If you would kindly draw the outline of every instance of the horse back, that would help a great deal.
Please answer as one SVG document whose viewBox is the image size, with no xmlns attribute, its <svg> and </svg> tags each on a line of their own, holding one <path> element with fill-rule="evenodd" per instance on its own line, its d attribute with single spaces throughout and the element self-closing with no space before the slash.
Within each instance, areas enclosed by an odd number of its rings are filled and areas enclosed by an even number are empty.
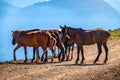
<svg viewBox="0 0 120 80">
<path fill-rule="evenodd" d="M 81 44 L 86 45 L 90 45 L 96 43 L 103 43 L 107 42 L 108 39 L 110 35 L 107 31 L 103 30 L 99 29 L 101 30 L 96 29 L 98 30 L 89 30 L 81 31 L 76 34 L 75 41 L 76 41 Z"/>
</svg>

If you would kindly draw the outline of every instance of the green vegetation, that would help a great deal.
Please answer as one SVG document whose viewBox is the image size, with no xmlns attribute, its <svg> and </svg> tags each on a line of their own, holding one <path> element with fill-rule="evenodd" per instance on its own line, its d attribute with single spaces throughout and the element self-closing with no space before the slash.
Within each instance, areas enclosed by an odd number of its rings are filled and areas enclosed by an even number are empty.
<svg viewBox="0 0 120 80">
<path fill-rule="evenodd" d="M 0 64 L 9 63 L 13 62 L 11 61 L 9 61 L 1 62 L 0 60 Z"/>
<path fill-rule="evenodd" d="M 114 39 L 120 39 L 120 29 L 114 29 L 116 30 L 111 31 L 113 30 L 109 30 L 110 34 L 111 34 L 111 38 Z"/>
</svg>

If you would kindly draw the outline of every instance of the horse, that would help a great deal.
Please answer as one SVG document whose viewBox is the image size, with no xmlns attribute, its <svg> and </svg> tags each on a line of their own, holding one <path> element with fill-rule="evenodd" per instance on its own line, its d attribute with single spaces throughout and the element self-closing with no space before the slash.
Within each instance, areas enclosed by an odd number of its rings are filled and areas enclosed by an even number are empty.
<svg viewBox="0 0 120 80">
<path fill-rule="evenodd" d="M 67 60 L 69 60 L 70 50 L 71 46 L 72 48 L 71 52 L 72 50 L 71 55 L 70 61 L 71 60 L 73 59 L 73 52 L 74 46 L 74 42 L 71 41 L 73 40 L 66 38 L 64 42 L 65 49 L 66 59 Z M 67 49 L 68 47 L 68 51 Z"/>
<path fill-rule="evenodd" d="M 45 30 L 45 31 L 49 31 L 53 37 L 57 40 L 57 44 L 56 44 L 59 49 L 62 51 L 60 53 L 58 52 L 58 60 L 60 60 L 61 59 L 61 61 L 64 61 L 65 58 L 65 55 L 66 55 L 66 60 L 68 60 L 69 59 L 69 54 L 70 54 L 70 48 L 72 46 L 71 60 L 73 58 L 73 47 L 74 47 L 74 45 L 73 42 L 72 43 L 68 35 L 68 36 L 67 35 L 65 36 L 66 38 L 64 38 L 60 30 L 57 29 L 52 29 L 52 30 Z M 67 46 L 69 48 L 69 52 L 67 56 Z M 62 59 L 61 59 L 61 55 L 62 55 Z M 65 50 L 64 50 L 64 47 L 65 47 Z M 59 50 L 58 50 L 59 51 Z"/>
<path fill-rule="evenodd" d="M 76 43 L 78 47 L 77 50 L 77 57 L 75 63 L 78 63 L 80 50 L 81 50 L 82 60 L 81 59 L 81 64 L 84 62 L 85 58 L 84 56 L 83 45 L 91 45 L 95 43 L 97 43 L 98 53 L 98 54 L 94 62 L 95 63 L 98 61 L 100 56 L 102 52 L 102 48 L 101 48 L 103 44 L 104 50 L 105 48 L 106 55 L 103 63 L 106 63 L 108 59 L 108 50 L 107 43 L 109 36 L 110 38 L 110 33 L 104 30 L 99 28 L 100 29 L 89 30 L 85 30 L 81 28 L 74 28 L 64 25 L 63 27 L 61 26 L 60 25 L 62 33 L 64 36 L 67 35 L 69 36 L 72 41 L 72 42 Z"/>
<path fill-rule="evenodd" d="M 27 60 L 27 52 L 26 48 L 27 46 L 30 47 L 34 47 L 35 48 L 36 56 L 36 60 L 38 63 L 39 55 L 38 48 L 41 47 L 42 47 L 43 51 L 43 54 L 46 54 L 46 58 L 45 58 L 44 62 L 48 61 L 47 56 L 47 47 L 49 47 L 49 48 L 52 52 L 52 57 L 51 62 L 52 62 L 54 57 L 56 46 L 55 47 L 56 43 L 56 40 L 47 32 L 45 33 L 44 31 L 40 30 L 39 31 L 35 29 L 36 30 L 26 30 L 28 31 L 18 30 L 12 31 L 12 37 L 13 35 L 12 43 L 14 46 L 17 42 L 17 46 L 14 50 L 14 56 L 13 54 L 14 60 L 15 62 L 16 58 L 16 50 L 23 46 L 24 48 L 25 59 L 24 62 L 28 61 Z"/>
<path fill-rule="evenodd" d="M 64 41 L 63 43 L 64 39 L 62 37 L 61 32 L 57 29 L 53 29 L 51 30 L 42 30 L 45 32 L 49 32 L 51 36 L 55 38 L 56 40 L 56 45 L 58 48 L 59 49 L 60 49 L 60 54 L 59 52 L 58 55 L 58 60 L 61 61 L 59 60 L 63 61 L 65 57 L 65 56 L 64 52 L 65 54 L 64 49 Z M 32 62 L 35 58 L 35 49 L 33 49 L 33 57 Z M 61 56 L 62 54 L 62 58 L 61 60 Z M 35 29 L 38 30 L 39 32 L 39 29 Z M 58 51 L 59 51 L 59 50 L 58 50 Z"/>
</svg>

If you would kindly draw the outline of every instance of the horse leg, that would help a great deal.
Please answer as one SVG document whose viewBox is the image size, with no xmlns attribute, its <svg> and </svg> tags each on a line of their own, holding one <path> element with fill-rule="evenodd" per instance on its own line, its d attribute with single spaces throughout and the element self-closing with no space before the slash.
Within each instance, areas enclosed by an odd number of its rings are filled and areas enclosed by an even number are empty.
<svg viewBox="0 0 120 80">
<path fill-rule="evenodd" d="M 35 58 L 35 48 L 33 46 L 33 57 L 31 62 L 33 62 Z"/>
<path fill-rule="evenodd" d="M 106 56 L 104 62 L 105 64 L 107 62 L 108 58 L 108 48 L 106 42 L 104 45 L 103 43 L 104 50 L 105 48 Z"/>
<path fill-rule="evenodd" d="M 72 48 L 71 59 L 72 61 L 73 57 L 73 53 L 74 45 L 73 43 Z"/>
<path fill-rule="evenodd" d="M 102 48 L 102 45 L 98 43 L 97 45 L 98 49 L 98 54 L 94 62 L 95 64 L 98 60 L 100 55 L 101 55 L 102 51 L 101 46 Z"/>
<path fill-rule="evenodd" d="M 16 59 L 16 50 L 20 48 L 21 46 L 19 43 L 16 48 L 15 47 L 13 56 L 14 58 L 14 62 Z"/>
<path fill-rule="evenodd" d="M 60 54 L 60 48 L 58 46 L 58 54 Z M 57 58 L 57 55 L 55 53 L 55 58 Z"/>
<path fill-rule="evenodd" d="M 77 58 L 75 63 L 77 64 L 79 59 L 80 47 L 78 45 L 77 50 Z"/>
<path fill-rule="evenodd" d="M 44 52 L 41 57 L 41 63 L 43 61 L 44 57 Z"/>
<path fill-rule="evenodd" d="M 52 52 L 52 56 L 51 63 L 52 63 L 54 58 L 55 52 L 55 50 L 53 49 L 50 51 Z"/>
<path fill-rule="evenodd" d="M 58 59 L 60 62 L 61 54 L 62 53 L 61 51 L 58 55 Z"/>
<path fill-rule="evenodd" d="M 44 55 L 45 53 L 45 56 L 44 63 L 48 62 L 48 53 L 46 48 Z"/>
<path fill-rule="evenodd" d="M 82 57 L 81 64 L 83 64 L 83 62 L 85 59 L 84 55 L 83 46 L 81 46 L 81 51 Z"/>
<path fill-rule="evenodd" d="M 39 54 L 38 47 L 35 47 L 36 57 L 36 62 L 39 62 Z"/>
<path fill-rule="evenodd" d="M 25 45 L 24 48 L 25 60 L 24 59 L 23 63 L 26 63 L 27 59 L 27 47 Z"/>
<path fill-rule="evenodd" d="M 67 57 L 67 60 L 69 60 L 70 50 L 70 45 L 69 48 L 67 49 L 69 49 Z"/>
<path fill-rule="evenodd" d="M 48 53 L 46 48 L 41 48 L 43 49 L 43 53 L 41 59 L 41 63 L 43 60 L 43 63 L 46 63 L 46 60 L 48 63 L 48 59 L 47 56 L 48 58 Z M 45 60 L 44 57 L 44 53 L 45 55 Z"/>
<path fill-rule="evenodd" d="M 58 59 L 60 62 L 61 56 L 62 51 L 60 46 L 58 44 L 57 46 L 59 51 L 60 48 L 60 52 L 58 54 Z"/>
<path fill-rule="evenodd" d="M 64 61 L 65 57 L 64 48 L 62 46 L 61 50 L 62 54 L 62 61 Z"/>
<path fill-rule="evenodd" d="M 65 45 L 65 51 L 66 61 L 67 59 L 67 47 L 69 46 Z"/>
</svg>

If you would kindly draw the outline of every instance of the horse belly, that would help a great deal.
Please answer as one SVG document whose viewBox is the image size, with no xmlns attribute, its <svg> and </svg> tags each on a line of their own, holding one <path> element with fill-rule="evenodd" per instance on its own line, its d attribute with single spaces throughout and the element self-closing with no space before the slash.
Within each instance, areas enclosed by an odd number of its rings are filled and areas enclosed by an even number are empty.
<svg viewBox="0 0 120 80">
<path fill-rule="evenodd" d="M 18 41 L 22 44 L 22 45 L 32 47 L 38 45 L 36 39 L 35 40 L 32 36 L 31 38 L 28 37 L 24 38 L 26 37 L 22 38 Z"/>
<path fill-rule="evenodd" d="M 83 45 L 91 45 L 95 43 L 96 43 L 96 39 L 92 37 L 89 37 L 83 40 Z"/>
</svg>

